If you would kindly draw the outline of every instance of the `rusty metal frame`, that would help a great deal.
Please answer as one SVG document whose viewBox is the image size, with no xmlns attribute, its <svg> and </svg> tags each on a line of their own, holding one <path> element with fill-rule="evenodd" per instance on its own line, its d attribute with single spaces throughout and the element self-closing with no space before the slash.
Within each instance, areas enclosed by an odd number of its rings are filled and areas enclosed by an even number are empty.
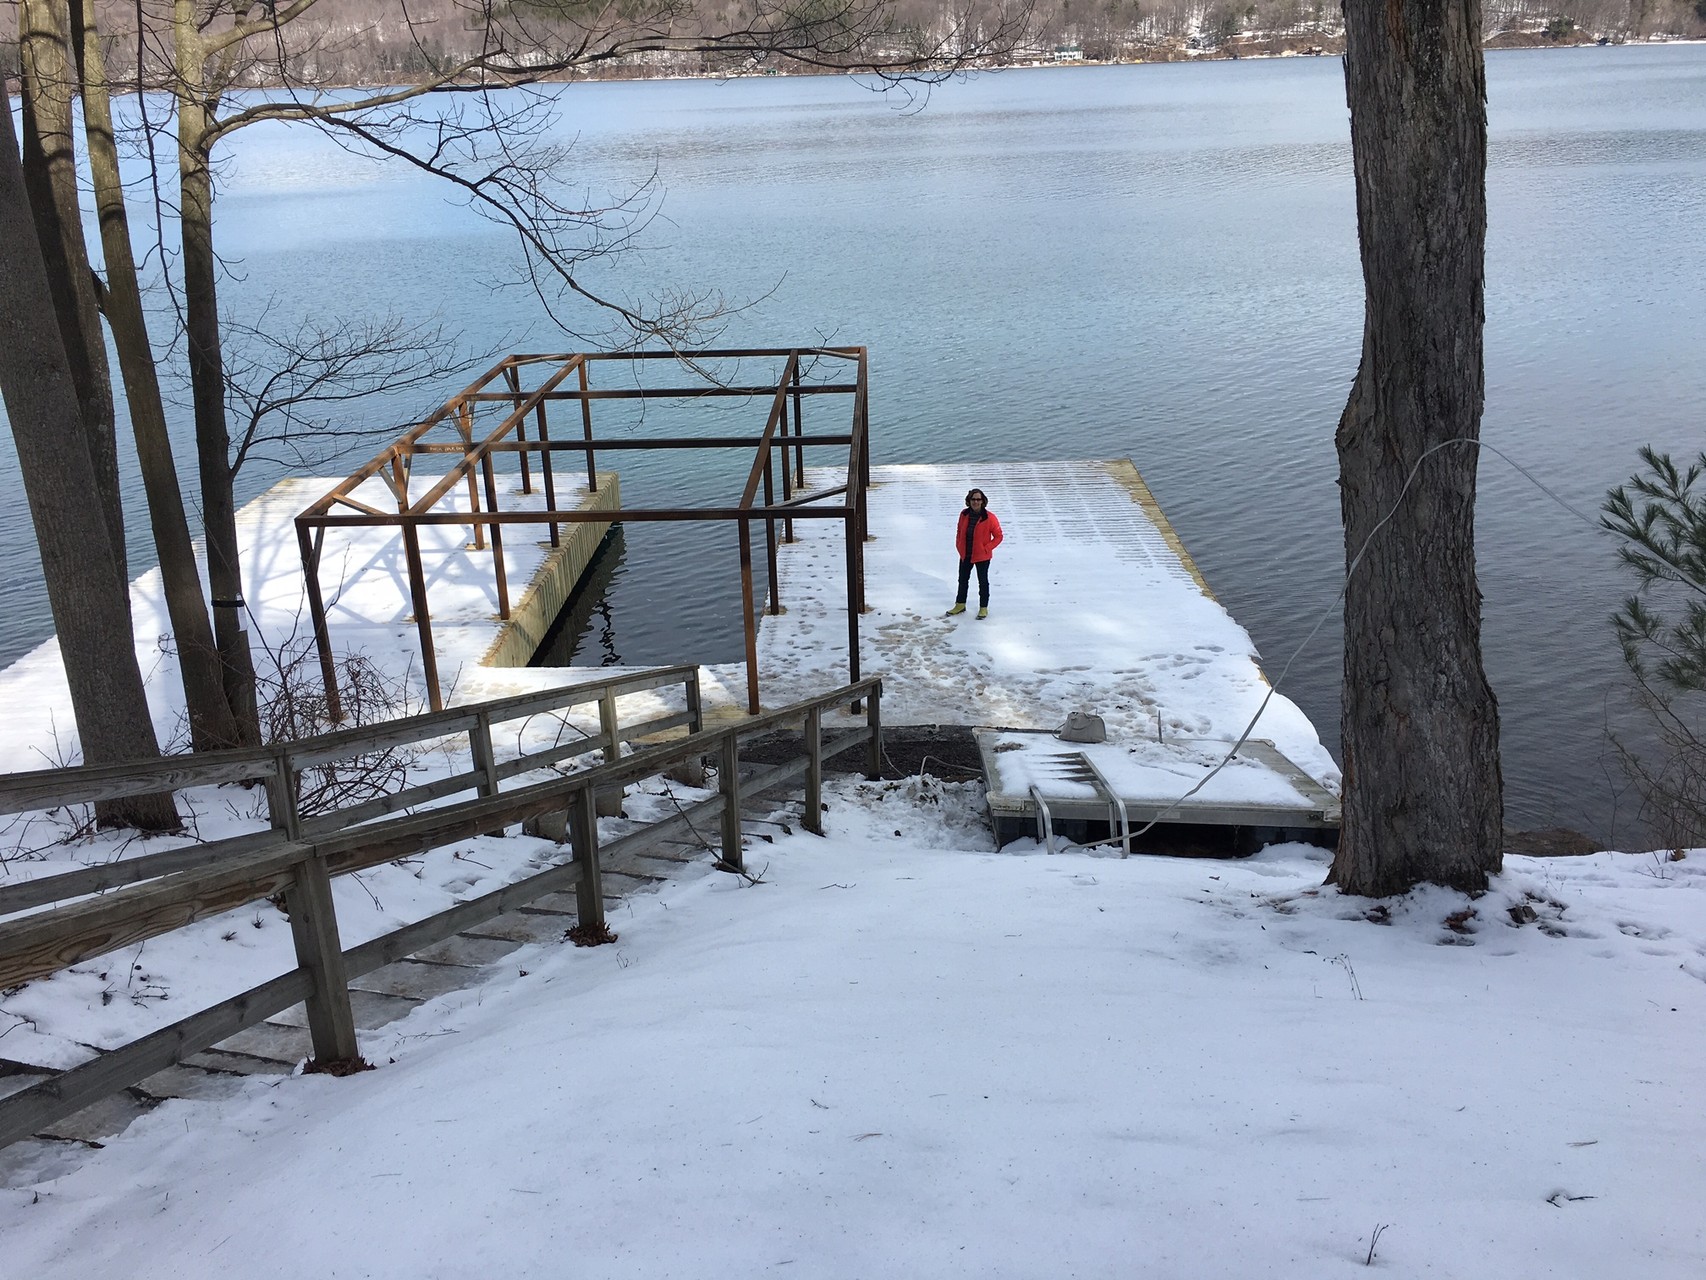
<svg viewBox="0 0 1706 1280">
<path fill-rule="evenodd" d="M 768 610 L 781 613 L 777 547 L 793 539 L 795 519 L 833 519 L 843 521 L 847 574 L 848 684 L 860 681 L 859 614 L 866 609 L 863 574 L 869 480 L 867 352 L 864 346 L 509 355 L 301 513 L 295 522 L 316 645 L 331 717 L 343 718 L 320 572 L 326 530 L 382 527 L 400 530 L 430 706 L 443 707 L 419 534 L 423 526 L 471 526 L 473 551 L 490 549 L 501 620 L 510 618 L 509 590 L 503 562 L 503 531 L 508 524 L 548 525 L 551 546 L 559 545 L 561 524 L 592 521 L 720 521 L 738 524 L 748 712 L 760 712 L 753 540 L 756 528 L 766 550 Z M 558 508 L 554 455 L 583 453 L 588 487 L 597 492 L 596 454 L 601 451 L 730 449 L 751 448 L 755 457 L 739 500 L 727 506 L 574 510 Z M 597 439 L 594 432 L 594 404 L 608 400 L 693 400 L 716 397 L 769 398 L 769 411 L 761 435 Z M 692 386 L 594 386 L 595 368 L 670 360 L 699 380 Z M 496 475 L 513 455 L 524 493 L 532 493 L 535 460 L 547 505 L 543 511 L 500 511 Z M 804 400 L 825 395 L 851 400 L 846 430 L 807 436 L 803 424 Z M 846 483 L 808 492 L 805 477 L 806 449 L 846 448 Z M 713 378 L 708 363 L 749 358 L 784 362 L 774 383 L 732 385 Z M 578 402 L 579 437 L 552 438 L 548 405 Z M 852 381 L 807 382 L 802 374 L 804 360 L 851 363 Z M 416 497 L 412 475 L 417 457 L 457 459 Z M 387 485 L 398 509 L 386 512 L 354 496 L 357 489 L 376 476 Z M 457 486 L 466 485 L 471 511 L 433 510 Z M 502 416 L 479 435 L 477 425 L 494 411 Z M 529 374 L 543 377 L 531 388 L 524 386 Z"/>
</svg>

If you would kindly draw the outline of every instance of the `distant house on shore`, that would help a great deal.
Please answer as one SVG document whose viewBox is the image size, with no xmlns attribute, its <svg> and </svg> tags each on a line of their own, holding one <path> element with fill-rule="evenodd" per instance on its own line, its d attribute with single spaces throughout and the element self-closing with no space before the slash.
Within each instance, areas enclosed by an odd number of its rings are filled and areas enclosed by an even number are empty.
<svg viewBox="0 0 1706 1280">
<path fill-rule="evenodd" d="M 1076 45 L 1055 46 L 1052 53 L 1052 61 L 1057 62 L 1065 62 L 1084 61 L 1083 47 Z"/>
</svg>

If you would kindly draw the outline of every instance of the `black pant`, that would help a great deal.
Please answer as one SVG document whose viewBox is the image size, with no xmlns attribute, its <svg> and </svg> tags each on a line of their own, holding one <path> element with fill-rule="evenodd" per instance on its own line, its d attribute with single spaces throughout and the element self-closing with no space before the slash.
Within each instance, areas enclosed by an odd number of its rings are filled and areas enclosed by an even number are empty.
<svg viewBox="0 0 1706 1280">
<path fill-rule="evenodd" d="M 962 559 L 959 568 L 957 603 L 964 604 L 967 598 L 970 573 L 974 567 L 977 572 L 980 606 L 987 609 L 989 601 L 989 561 L 973 562 Z"/>
</svg>

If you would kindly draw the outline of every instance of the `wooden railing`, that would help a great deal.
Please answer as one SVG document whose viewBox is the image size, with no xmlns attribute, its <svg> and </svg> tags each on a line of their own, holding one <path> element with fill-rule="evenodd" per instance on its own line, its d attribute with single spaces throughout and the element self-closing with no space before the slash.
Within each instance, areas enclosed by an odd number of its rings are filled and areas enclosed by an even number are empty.
<svg viewBox="0 0 1706 1280">
<path fill-rule="evenodd" d="M 742 799 L 804 777 L 806 829 L 822 834 L 822 762 L 863 745 L 867 775 L 881 774 L 880 680 L 870 679 L 730 726 L 707 730 L 697 722 L 697 685 L 690 682 L 690 734 L 622 756 L 613 744 L 604 763 L 583 771 L 499 792 L 496 779 L 523 762 L 491 763 L 491 719 L 539 694 L 415 719 L 437 721 L 469 715 L 468 732 L 485 737 L 485 755 L 476 746 L 475 798 L 384 821 L 293 820 L 281 804 L 273 831 L 46 879 L 6 889 L 0 916 L 52 901 L 63 904 L 0 922 L 0 990 L 51 974 L 87 959 L 280 893 L 285 895 L 298 967 L 193 1015 L 0 1101 L 1 1147 L 300 1003 L 305 1003 L 315 1061 L 323 1066 L 357 1061 L 358 1053 L 348 982 L 546 894 L 575 890 L 579 926 L 597 936 L 604 928 L 600 859 L 692 828 L 696 820 L 720 819 L 721 866 L 744 870 L 740 823 Z M 566 813 L 573 859 L 347 950 L 342 950 L 330 879 L 553 813 Z M 706 756 L 717 761 L 718 791 L 666 820 L 599 847 L 595 794 Z M 0 780 L 0 807 L 23 807 L 158 790 L 165 783 L 158 766 L 137 769 L 65 770 L 76 782 L 54 792 L 41 774 Z M 742 741 L 798 725 L 803 735 L 804 756 L 741 778 L 739 754 Z M 863 699 L 865 724 L 824 741 L 822 712 Z M 245 756 L 249 763 L 268 758 L 301 768 L 306 760 L 326 759 L 332 737 L 371 744 L 374 735 L 356 730 L 320 739 L 301 755 Z M 605 743 L 632 737 L 614 728 L 614 689 L 640 676 L 604 685 Z M 223 766 L 210 756 L 199 769 L 184 761 L 184 786 L 201 785 Z M 275 792 L 293 775 L 281 765 Z M 124 874 L 118 881 L 89 872 Z"/>
<path fill-rule="evenodd" d="M 504 780 L 596 751 L 613 760 L 622 745 L 682 726 L 696 732 L 702 720 L 697 666 L 679 665 L 526 694 L 256 748 L 160 758 L 152 761 L 24 772 L 0 776 L 0 815 L 89 803 L 130 795 L 231 783 L 264 783 L 271 830 L 152 854 L 17 885 L 0 886 L 0 915 L 119 886 L 275 846 L 280 838 L 295 839 L 370 822 L 468 790 L 492 797 Z M 298 795 L 304 771 L 381 751 L 415 746 L 466 733 L 471 767 L 356 804 L 306 816 L 299 812 Z M 500 760 L 494 749 L 493 726 L 597 703 L 600 732 Z M 618 721 L 617 699 L 624 695 L 666 688 L 680 684 L 685 710 L 625 726 Z"/>
</svg>

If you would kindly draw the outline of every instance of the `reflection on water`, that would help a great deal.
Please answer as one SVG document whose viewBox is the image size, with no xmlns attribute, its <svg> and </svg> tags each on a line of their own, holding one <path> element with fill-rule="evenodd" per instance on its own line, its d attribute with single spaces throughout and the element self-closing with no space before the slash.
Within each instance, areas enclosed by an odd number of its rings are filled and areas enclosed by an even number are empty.
<svg viewBox="0 0 1706 1280">
<path fill-rule="evenodd" d="M 581 586 L 568 601 L 529 665 L 633 666 L 733 662 L 743 657 L 737 536 L 733 526 L 630 522 L 614 524 Z"/>
</svg>

